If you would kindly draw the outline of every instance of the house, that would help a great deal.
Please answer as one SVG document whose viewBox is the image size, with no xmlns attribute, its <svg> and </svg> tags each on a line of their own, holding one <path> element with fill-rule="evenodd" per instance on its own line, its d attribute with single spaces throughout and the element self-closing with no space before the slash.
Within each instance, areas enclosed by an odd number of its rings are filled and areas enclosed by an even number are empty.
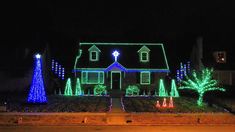
<svg viewBox="0 0 235 132">
<path fill-rule="evenodd" d="M 197 44 L 194 46 L 192 54 L 192 61 L 195 69 L 201 70 L 204 67 L 210 67 L 214 69 L 214 76 L 213 76 L 217 81 L 218 79 L 218 83 L 224 85 L 235 85 L 235 58 L 233 54 L 233 48 L 231 48 L 231 46 L 225 44 L 217 45 L 203 45 L 203 38 L 201 37 L 200 36 L 197 40 Z"/>
<path fill-rule="evenodd" d="M 77 56 L 75 60 L 74 69 L 75 76 L 80 78 L 83 88 L 92 88 L 98 84 L 102 84 L 106 86 L 111 89 L 125 90 L 128 85 L 137 85 L 141 88 L 147 88 L 156 89 L 160 78 L 164 78 L 167 74 L 169 72 L 169 68 L 166 55 L 163 44 L 155 43 L 80 43 L 80 48 Z"/>
</svg>

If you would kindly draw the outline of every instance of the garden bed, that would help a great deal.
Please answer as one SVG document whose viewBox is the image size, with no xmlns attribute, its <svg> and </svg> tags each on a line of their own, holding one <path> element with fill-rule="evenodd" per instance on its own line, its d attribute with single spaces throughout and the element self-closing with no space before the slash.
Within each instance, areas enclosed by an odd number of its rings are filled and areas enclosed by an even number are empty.
<svg viewBox="0 0 235 132">
<path fill-rule="evenodd" d="M 206 103 L 202 106 L 197 106 L 196 101 L 196 99 L 188 97 L 185 97 L 173 98 L 174 106 L 173 108 L 167 108 L 169 107 L 163 108 L 164 107 L 156 108 L 155 106 L 158 99 L 160 103 L 162 106 L 163 98 L 155 97 L 124 97 L 123 99 L 123 103 L 125 107 L 126 112 L 150 112 L 169 113 L 197 113 L 220 112 L 225 112 L 224 109 L 213 105 L 206 104 Z M 167 98 L 167 106 L 169 103 L 169 98 Z"/>
<path fill-rule="evenodd" d="M 56 95 L 55 95 L 48 96 L 48 103 L 46 104 L 27 104 L 26 101 L 26 97 L 18 96 L 12 96 L 7 98 L 7 102 L 6 106 L 7 108 L 7 112 L 105 112 L 109 111 L 110 102 L 110 98 L 108 97 L 101 97 L 103 96 L 98 97 L 94 96 L 95 97 L 85 96 L 70 96 Z"/>
</svg>

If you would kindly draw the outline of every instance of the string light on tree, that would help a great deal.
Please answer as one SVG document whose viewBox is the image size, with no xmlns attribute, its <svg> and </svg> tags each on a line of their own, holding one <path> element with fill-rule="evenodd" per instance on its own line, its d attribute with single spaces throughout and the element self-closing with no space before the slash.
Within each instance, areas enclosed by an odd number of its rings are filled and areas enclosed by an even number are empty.
<svg viewBox="0 0 235 132">
<path fill-rule="evenodd" d="M 71 79 L 69 77 L 66 83 L 64 94 L 66 96 L 72 96 L 73 95 L 72 92 L 73 94 L 71 84 Z"/>
<path fill-rule="evenodd" d="M 75 95 L 78 96 L 82 95 L 81 84 L 80 85 L 80 80 L 81 79 L 77 78 L 75 91 Z"/>
<path fill-rule="evenodd" d="M 198 106 L 202 106 L 203 104 L 203 97 L 205 92 L 217 90 L 221 91 L 225 91 L 225 89 L 220 87 L 217 87 L 217 81 L 212 79 L 213 71 L 213 69 L 204 68 L 201 72 L 197 73 L 194 70 L 192 73 L 191 77 L 187 76 L 186 75 L 186 80 L 183 80 L 182 82 L 183 86 L 179 87 L 179 89 L 188 89 L 195 90 L 199 95 L 197 102 Z"/>
<path fill-rule="evenodd" d="M 160 78 L 159 89 L 159 96 L 162 97 L 167 97 L 168 95 L 166 90 L 164 86 L 163 80 L 161 79 Z"/>
<path fill-rule="evenodd" d="M 27 100 L 28 103 L 46 103 L 47 101 L 45 90 L 43 79 L 42 68 L 42 61 L 41 56 L 40 54 L 36 54 L 35 57 L 35 63 L 33 76 L 32 81 L 30 88 L 30 89 Z"/>
<path fill-rule="evenodd" d="M 174 79 L 172 79 L 171 84 L 171 89 L 170 96 L 173 97 L 179 97 L 179 94 L 177 89 L 176 84 Z"/>
</svg>

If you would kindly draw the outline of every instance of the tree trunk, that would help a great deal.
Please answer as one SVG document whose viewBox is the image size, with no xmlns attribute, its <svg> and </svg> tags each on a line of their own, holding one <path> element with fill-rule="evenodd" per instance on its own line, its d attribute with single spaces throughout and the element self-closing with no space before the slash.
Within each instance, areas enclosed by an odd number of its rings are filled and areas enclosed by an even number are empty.
<svg viewBox="0 0 235 132">
<path fill-rule="evenodd" d="M 201 93 L 199 93 L 199 97 L 197 101 L 198 106 L 202 106 L 203 104 L 203 94 Z"/>
</svg>

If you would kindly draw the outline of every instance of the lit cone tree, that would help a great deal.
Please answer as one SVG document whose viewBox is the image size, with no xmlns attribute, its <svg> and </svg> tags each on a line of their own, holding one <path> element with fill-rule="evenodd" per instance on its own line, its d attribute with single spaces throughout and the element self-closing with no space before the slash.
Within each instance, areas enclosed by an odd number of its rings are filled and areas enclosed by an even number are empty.
<svg viewBox="0 0 235 132">
<path fill-rule="evenodd" d="M 71 83 L 71 79 L 69 77 L 68 80 L 67 80 L 64 92 L 65 97 L 66 96 L 72 96 L 72 90 Z"/>
<path fill-rule="evenodd" d="M 30 103 L 47 103 L 47 99 L 46 96 L 44 84 L 42 72 L 42 68 L 41 55 L 39 54 L 38 53 L 35 57 L 35 64 L 33 76 L 32 81 L 30 88 L 30 91 L 28 95 L 27 102 Z"/>
<path fill-rule="evenodd" d="M 162 79 L 160 79 L 159 88 L 159 96 L 162 97 L 167 97 L 168 95 L 167 91 L 166 90 Z"/>
<path fill-rule="evenodd" d="M 80 80 L 81 79 L 77 78 L 75 91 L 75 95 L 78 96 L 82 95 L 81 84 L 80 85 Z"/>
<path fill-rule="evenodd" d="M 195 71 L 192 72 L 192 76 L 190 77 L 188 76 L 187 75 L 185 80 L 182 80 L 182 86 L 178 88 L 181 89 L 188 89 L 195 90 L 198 94 L 199 96 L 197 102 L 198 106 L 202 106 L 203 104 L 203 97 L 205 92 L 217 90 L 222 91 L 226 91 L 224 90 L 226 89 L 215 86 L 217 85 L 217 81 L 212 79 L 213 71 L 213 69 L 211 69 L 205 68 L 207 69 L 203 69 L 200 73 L 196 73 Z"/>
<path fill-rule="evenodd" d="M 170 96 L 173 97 L 179 97 L 179 94 L 177 89 L 176 84 L 174 79 L 172 79 L 171 84 L 171 89 Z"/>
</svg>

